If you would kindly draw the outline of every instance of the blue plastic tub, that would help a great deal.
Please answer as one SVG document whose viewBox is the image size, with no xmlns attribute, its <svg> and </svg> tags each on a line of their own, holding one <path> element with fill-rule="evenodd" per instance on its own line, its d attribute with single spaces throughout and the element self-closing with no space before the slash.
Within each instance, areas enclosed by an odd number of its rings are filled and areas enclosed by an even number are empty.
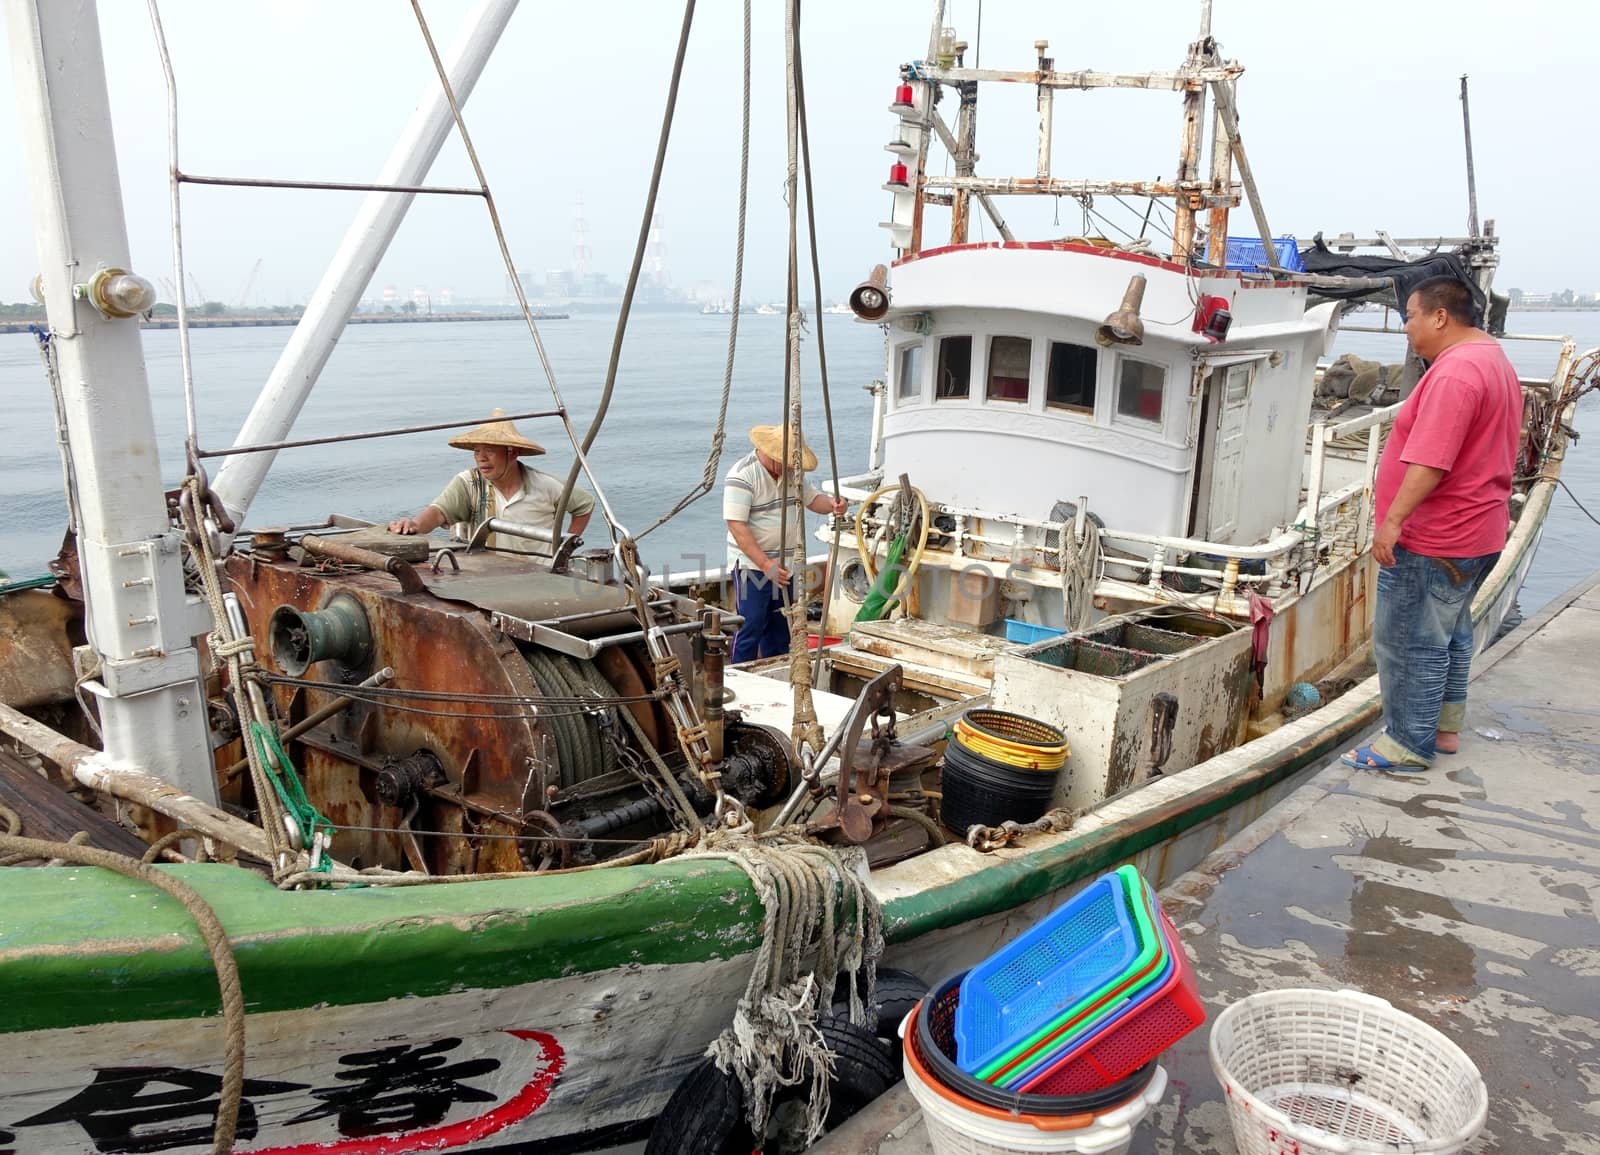
<svg viewBox="0 0 1600 1155">
<path fill-rule="evenodd" d="M 1018 938 L 972 969 L 962 982 L 955 1026 L 958 1067 L 972 1074 L 1026 1038 L 1070 1006 L 1120 978 L 1140 954 L 1143 946 L 1129 903 L 1130 898 L 1120 877 L 1114 872 L 1100 877 Z"/>
<path fill-rule="evenodd" d="M 1248 271 L 1263 271 L 1269 268 L 1264 245 L 1259 237 L 1241 237 L 1229 236 L 1227 240 L 1225 268 Z M 1288 272 L 1305 272 L 1305 266 L 1294 236 L 1284 236 L 1275 239 L 1274 245 L 1280 266 Z"/>
<path fill-rule="evenodd" d="M 1017 621 L 1012 619 L 1006 619 L 1006 637 L 1008 641 L 1023 644 L 1030 644 L 1062 636 L 1066 633 L 1066 630 Z"/>
</svg>

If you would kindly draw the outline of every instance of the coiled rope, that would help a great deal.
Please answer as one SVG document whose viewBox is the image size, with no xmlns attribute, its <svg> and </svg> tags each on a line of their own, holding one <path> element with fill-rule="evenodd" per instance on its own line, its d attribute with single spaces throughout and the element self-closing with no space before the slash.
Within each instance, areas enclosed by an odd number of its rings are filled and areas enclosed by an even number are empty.
<svg viewBox="0 0 1600 1155">
<path fill-rule="evenodd" d="M 764 908 L 762 939 L 745 993 L 736 1006 L 733 1022 L 706 1049 L 720 1071 L 736 1076 L 743 1090 L 749 1124 L 757 1138 L 765 1133 L 773 1096 L 780 1087 L 806 1086 L 808 1144 L 821 1134 L 828 1110 L 832 1057 L 815 1022 L 819 1011 L 829 1006 L 839 974 L 849 974 L 849 1021 L 864 1023 L 883 946 L 881 907 L 867 886 L 865 853 L 859 848 L 835 848 L 807 842 L 800 827 L 784 827 L 754 836 L 747 827 L 709 831 L 687 858 L 721 858 L 739 867 L 749 877 Z M 843 890 L 846 918 L 836 921 L 835 890 Z"/>
</svg>

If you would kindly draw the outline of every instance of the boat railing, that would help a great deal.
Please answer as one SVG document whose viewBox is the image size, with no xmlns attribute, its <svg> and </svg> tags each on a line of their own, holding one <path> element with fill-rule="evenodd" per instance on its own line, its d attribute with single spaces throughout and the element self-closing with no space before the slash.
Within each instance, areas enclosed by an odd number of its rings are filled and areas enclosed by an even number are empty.
<svg viewBox="0 0 1600 1155">
<path fill-rule="evenodd" d="M 1398 403 L 1336 423 L 1313 423 L 1305 500 L 1293 523 L 1263 542 L 1237 544 L 1105 527 L 1099 529 L 1101 577 L 1160 590 L 1174 577 L 1216 591 L 1223 600 L 1236 596 L 1242 586 L 1273 594 L 1299 589 L 1319 569 L 1330 570 L 1364 552 L 1370 543 L 1373 511 L 1373 487 L 1382 440 L 1398 413 Z M 1041 584 L 1059 582 L 1061 534 L 1072 534 L 1074 524 L 929 501 L 929 512 L 937 525 L 927 561 L 955 570 L 975 565 L 1009 579 Z M 1324 493 L 1329 445 L 1365 434 L 1365 462 L 1359 478 Z M 862 518 L 869 541 L 882 536 L 882 513 L 869 510 Z M 851 486 L 854 477 L 840 482 L 842 495 L 863 500 L 872 492 Z"/>
</svg>

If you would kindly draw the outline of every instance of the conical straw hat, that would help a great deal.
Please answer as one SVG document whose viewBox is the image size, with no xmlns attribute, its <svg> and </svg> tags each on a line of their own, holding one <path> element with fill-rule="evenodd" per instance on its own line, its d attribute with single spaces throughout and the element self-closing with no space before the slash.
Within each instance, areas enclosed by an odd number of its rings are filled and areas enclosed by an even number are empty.
<svg viewBox="0 0 1600 1155">
<path fill-rule="evenodd" d="M 541 455 L 546 452 L 543 447 L 523 436 L 510 420 L 492 420 L 449 439 L 448 444 L 453 447 L 464 449 L 472 449 L 479 445 L 491 445 L 511 448 L 524 455 Z M 497 408 L 492 411 L 492 417 L 504 418 L 504 409 Z"/>
<path fill-rule="evenodd" d="M 764 454 L 780 462 L 784 459 L 786 432 L 785 428 L 775 425 L 759 425 L 751 428 L 749 435 L 752 445 Z M 818 458 L 809 446 L 803 445 L 802 466 L 804 472 L 809 472 L 817 468 Z"/>
</svg>

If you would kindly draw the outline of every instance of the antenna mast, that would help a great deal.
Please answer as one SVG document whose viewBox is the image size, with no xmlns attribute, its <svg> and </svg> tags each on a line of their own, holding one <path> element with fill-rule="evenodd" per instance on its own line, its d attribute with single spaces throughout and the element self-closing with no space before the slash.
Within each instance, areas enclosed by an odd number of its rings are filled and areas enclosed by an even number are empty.
<svg viewBox="0 0 1600 1155">
<path fill-rule="evenodd" d="M 1480 237 L 1470 123 L 1470 116 L 1468 94 L 1468 78 L 1464 73 L 1460 79 L 1460 98 L 1462 105 L 1469 204 L 1469 235 L 1475 240 Z"/>
</svg>

